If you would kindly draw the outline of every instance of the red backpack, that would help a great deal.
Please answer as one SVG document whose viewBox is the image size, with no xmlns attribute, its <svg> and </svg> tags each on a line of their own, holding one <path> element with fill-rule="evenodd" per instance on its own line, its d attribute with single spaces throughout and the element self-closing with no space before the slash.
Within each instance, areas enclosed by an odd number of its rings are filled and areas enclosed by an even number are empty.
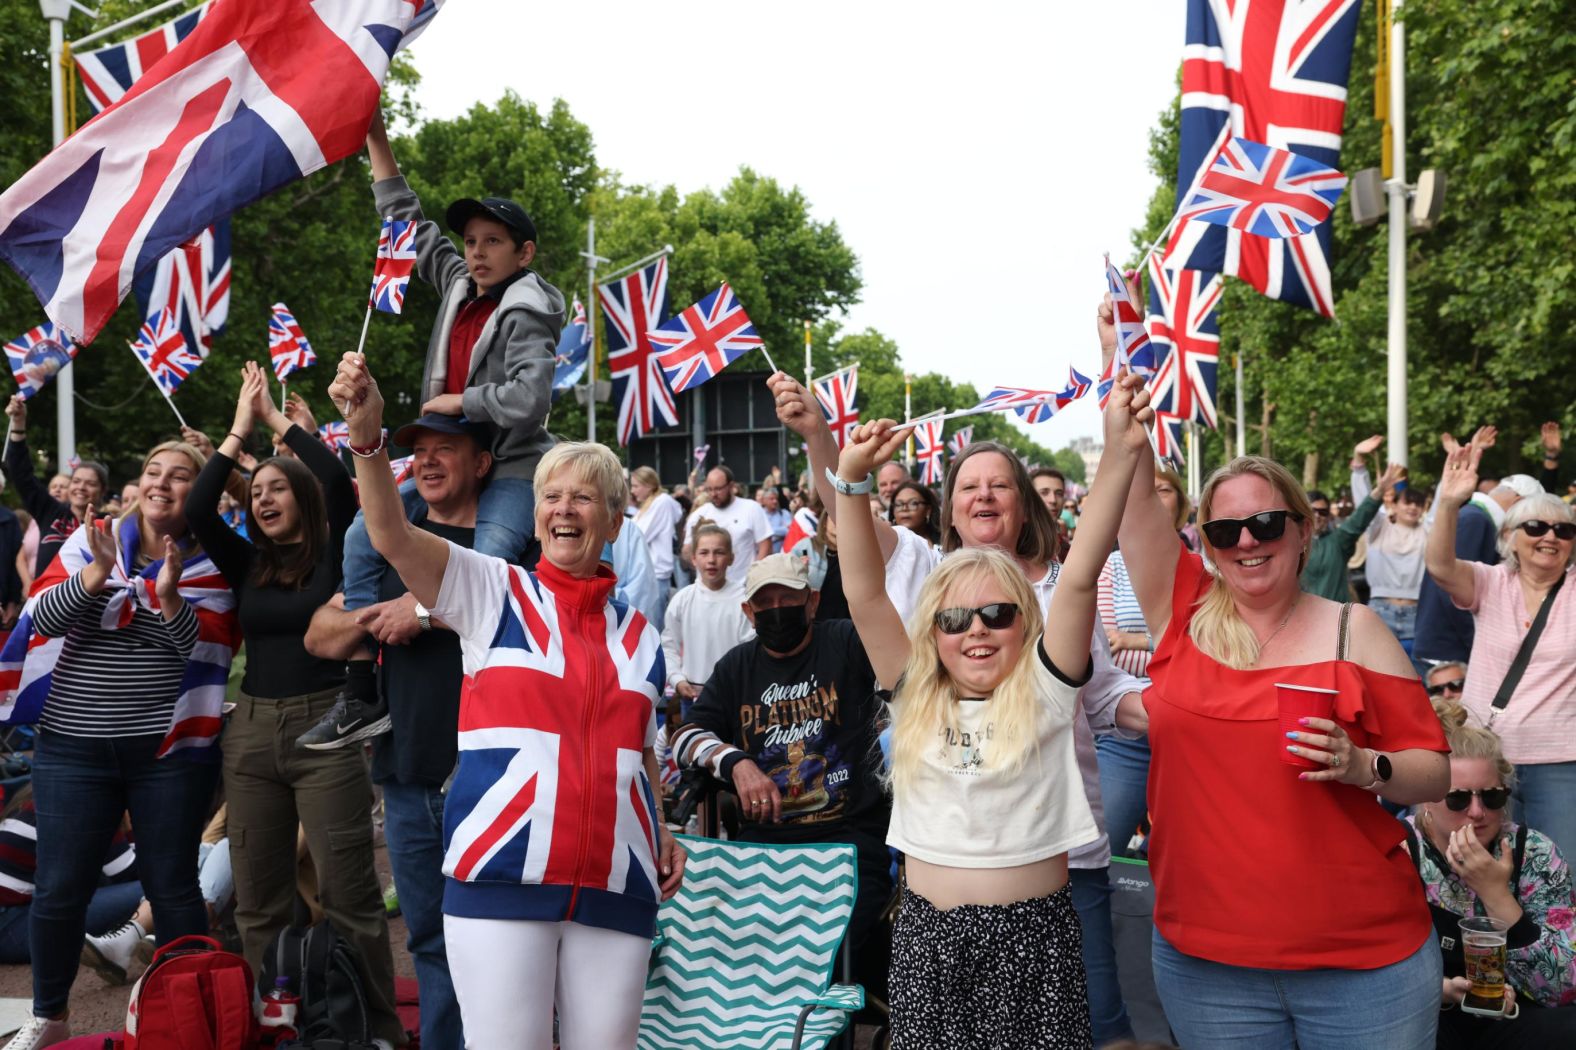
<svg viewBox="0 0 1576 1050">
<path fill-rule="evenodd" d="M 114 1050 L 246 1050 L 255 1044 L 252 972 L 244 958 L 220 949 L 219 944 L 208 936 L 184 936 L 158 949 L 151 963 L 133 987 L 128 1005 L 124 1035 L 113 1041 Z"/>
</svg>

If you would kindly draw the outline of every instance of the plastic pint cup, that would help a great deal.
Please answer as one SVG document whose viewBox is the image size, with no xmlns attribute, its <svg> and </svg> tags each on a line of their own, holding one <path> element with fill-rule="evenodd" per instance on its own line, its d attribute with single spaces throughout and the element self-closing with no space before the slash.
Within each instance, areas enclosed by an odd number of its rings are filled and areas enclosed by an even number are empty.
<svg viewBox="0 0 1576 1050">
<path fill-rule="evenodd" d="M 1494 1017 L 1503 1016 L 1508 923 L 1501 920 L 1487 917 L 1469 917 L 1460 920 L 1465 961 L 1465 975 L 1471 983 L 1460 1008 L 1465 1012 Z"/>
<path fill-rule="evenodd" d="M 1301 725 L 1300 719 L 1307 717 L 1327 719 L 1332 718 L 1334 701 L 1338 690 L 1283 683 L 1276 683 L 1279 718 L 1281 757 L 1282 761 L 1299 769 L 1321 770 L 1330 768 L 1326 763 L 1311 760 L 1286 750 L 1288 744 L 1320 751 L 1304 743 L 1291 741 L 1285 734 L 1289 732 L 1313 733 L 1322 735 L 1323 731 Z"/>
</svg>

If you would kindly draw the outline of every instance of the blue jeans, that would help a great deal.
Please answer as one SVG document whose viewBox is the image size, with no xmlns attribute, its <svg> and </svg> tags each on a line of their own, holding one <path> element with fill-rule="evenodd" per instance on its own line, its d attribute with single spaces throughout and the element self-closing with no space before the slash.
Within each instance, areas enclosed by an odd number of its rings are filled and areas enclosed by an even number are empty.
<svg viewBox="0 0 1576 1050">
<path fill-rule="evenodd" d="M 1128 845 L 1147 815 L 1147 780 L 1151 755 L 1147 736 L 1134 740 L 1125 739 L 1113 732 L 1097 737 L 1096 748 L 1099 772 L 1100 792 L 1103 803 L 1106 827 L 1109 832 L 1113 853 L 1125 857 L 1134 855 Z"/>
<path fill-rule="evenodd" d="M 85 932 L 91 935 L 102 935 L 122 927 L 135 913 L 143 897 L 141 883 L 133 881 L 100 886 L 94 893 L 86 913 Z M 0 965 L 28 965 L 31 961 L 30 936 L 31 903 L 0 909 Z"/>
<path fill-rule="evenodd" d="M 1134 1032 L 1124 1004 L 1118 978 L 1111 913 L 1111 888 L 1106 867 L 1095 869 L 1069 868 L 1069 883 L 1082 934 L 1082 959 L 1086 973 L 1088 996 L 1094 1042 L 1098 1046 L 1110 1041 L 1134 1038 Z"/>
<path fill-rule="evenodd" d="M 110 843 L 128 810 L 136 840 L 138 871 L 143 892 L 152 906 L 158 941 L 161 945 L 185 935 L 208 933 L 208 912 L 199 885 L 197 860 L 201 833 L 218 776 L 219 765 L 155 756 L 163 735 L 140 735 L 109 739 L 73 737 L 41 729 L 34 753 L 33 781 L 37 828 L 37 866 L 30 922 L 34 1014 L 54 1017 L 66 1009 L 87 925 L 87 915 Z"/>
<path fill-rule="evenodd" d="M 382 784 L 385 816 L 384 832 L 390 866 L 408 932 L 407 947 L 412 956 L 418 982 L 420 1009 L 420 1045 L 426 1050 L 462 1050 L 463 1028 L 445 950 L 442 904 L 445 878 L 442 872 L 444 794 L 437 788 L 388 781 Z"/>
<path fill-rule="evenodd" d="M 1410 603 L 1394 601 L 1384 598 L 1372 598 L 1369 603 L 1370 607 L 1392 632 L 1410 654 L 1411 644 L 1415 636 L 1418 605 L 1415 601 Z"/>
<path fill-rule="evenodd" d="M 534 531 L 534 491 L 532 482 L 522 478 L 494 478 L 486 484 L 478 499 L 474 551 L 514 561 L 520 557 Z M 343 589 L 347 609 L 365 608 L 376 603 L 379 586 L 387 562 L 372 548 L 362 514 L 359 510 L 344 540 Z M 414 519 L 427 506 L 417 493 L 415 481 L 407 481 L 399 488 L 408 520 Z"/>
<path fill-rule="evenodd" d="M 1514 819 L 1519 823 L 1536 829 L 1553 839 L 1561 854 L 1566 857 L 1576 856 L 1576 762 L 1516 765 L 1517 785 L 1513 791 Z"/>
<path fill-rule="evenodd" d="M 1231 966 L 1186 955 L 1174 949 L 1156 929 L 1153 940 L 1153 966 L 1156 986 L 1173 1033 L 1185 1050 L 1434 1050 L 1440 1003 L 1443 964 L 1433 933 L 1413 954 L 1399 962 L 1372 970 L 1274 970 Z M 1309 921 L 1339 921 L 1339 906 L 1330 913 Z"/>
</svg>

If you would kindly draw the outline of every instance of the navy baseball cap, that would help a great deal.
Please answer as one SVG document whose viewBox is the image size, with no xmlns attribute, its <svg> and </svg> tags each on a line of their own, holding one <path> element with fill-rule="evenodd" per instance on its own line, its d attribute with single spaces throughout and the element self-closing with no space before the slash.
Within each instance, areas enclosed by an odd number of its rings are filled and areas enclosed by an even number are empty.
<svg viewBox="0 0 1576 1050">
<path fill-rule="evenodd" d="M 468 420 L 464 417 L 437 413 L 428 413 L 401 427 L 391 436 L 395 445 L 411 449 L 419 431 L 425 430 L 445 434 L 468 435 L 476 444 L 479 449 L 488 450 L 490 446 L 485 428 Z"/>
<path fill-rule="evenodd" d="M 447 226 L 455 233 L 463 236 L 466 224 L 473 218 L 481 216 L 500 223 L 516 234 L 521 240 L 535 242 L 537 235 L 533 221 L 521 206 L 512 200 L 496 197 L 487 197 L 480 199 L 465 198 L 453 202 L 446 211 Z"/>
</svg>

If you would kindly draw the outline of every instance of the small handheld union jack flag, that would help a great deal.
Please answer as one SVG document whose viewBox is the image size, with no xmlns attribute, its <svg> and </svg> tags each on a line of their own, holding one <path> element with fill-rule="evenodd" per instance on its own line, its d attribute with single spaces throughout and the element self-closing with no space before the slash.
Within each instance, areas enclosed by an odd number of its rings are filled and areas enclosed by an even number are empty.
<svg viewBox="0 0 1576 1050">
<path fill-rule="evenodd" d="M 1183 440 L 1183 418 L 1170 412 L 1156 411 L 1151 437 L 1157 456 L 1172 463 L 1179 469 L 1185 465 L 1185 458 Z"/>
<path fill-rule="evenodd" d="M 1327 219 L 1349 180 L 1340 172 L 1296 153 L 1232 136 L 1221 147 L 1192 195 L 1181 206 L 1178 217 L 1180 222 L 1197 221 L 1239 229 L 1265 238 L 1286 238 L 1310 233 Z"/>
<path fill-rule="evenodd" d="M 395 459 L 391 459 L 389 465 L 397 486 L 412 477 L 414 473 L 414 455 Z"/>
<path fill-rule="evenodd" d="M 1072 402 L 1088 394 L 1093 385 L 1091 380 L 1069 366 L 1069 379 L 1067 387 L 1049 399 L 1015 408 L 1017 415 L 1027 423 L 1039 423 L 1047 421 Z"/>
<path fill-rule="evenodd" d="M 725 281 L 718 290 L 649 332 L 649 339 L 658 354 L 657 360 L 675 393 L 703 383 L 716 375 L 731 362 L 749 351 L 763 348 L 764 344 L 729 285 Z"/>
<path fill-rule="evenodd" d="M 974 426 L 970 425 L 961 428 L 955 432 L 950 441 L 950 447 L 954 456 L 961 455 L 972 442 Z"/>
<path fill-rule="evenodd" d="M 813 391 L 827 421 L 838 447 L 842 449 L 848 436 L 858 424 L 860 417 L 856 404 L 858 369 L 857 364 L 812 381 Z"/>
<path fill-rule="evenodd" d="M 938 416 L 931 418 L 923 418 L 913 421 L 916 460 L 921 468 L 921 482 L 928 485 L 941 483 L 943 477 L 943 459 L 946 447 L 942 435 L 944 421 Z"/>
<path fill-rule="evenodd" d="M 79 347 L 55 323 L 47 322 L 30 330 L 4 346 L 8 363 L 24 399 L 29 399 L 40 390 L 63 368 L 73 360 Z"/>
<path fill-rule="evenodd" d="M 416 222 L 396 220 L 386 216 L 380 234 L 369 304 L 381 311 L 399 314 L 402 310 L 403 301 L 417 258 L 415 242 Z"/>
<path fill-rule="evenodd" d="M 282 382 L 295 371 L 315 364 L 317 360 L 301 327 L 284 303 L 274 303 L 269 324 L 269 348 L 273 369 L 278 379 Z"/>
<path fill-rule="evenodd" d="M 163 394 L 168 398 L 204 360 L 193 351 L 177 323 L 173 311 L 166 307 L 142 325 L 136 341 L 130 346 Z"/>
<path fill-rule="evenodd" d="M 350 440 L 348 423 L 343 421 L 333 421 L 322 425 L 318 428 L 318 436 L 328 448 L 336 451 L 349 447 Z"/>
</svg>

